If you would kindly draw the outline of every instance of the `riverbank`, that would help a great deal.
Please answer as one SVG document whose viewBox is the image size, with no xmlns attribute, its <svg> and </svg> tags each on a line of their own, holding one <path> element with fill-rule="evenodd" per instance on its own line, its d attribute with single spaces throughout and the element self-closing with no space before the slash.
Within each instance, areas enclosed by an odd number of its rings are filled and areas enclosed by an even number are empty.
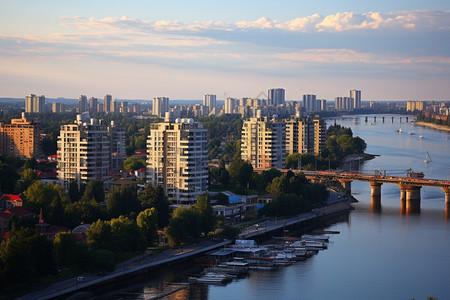
<svg viewBox="0 0 450 300">
<path fill-rule="evenodd" d="M 431 123 L 424 122 L 418 121 L 412 121 L 413 123 L 421 126 L 428 127 L 439 130 L 444 131 L 450 132 L 450 128 L 449 126 L 439 125 Z"/>
<path fill-rule="evenodd" d="M 352 154 L 344 158 L 344 159 L 338 169 L 346 171 L 351 171 L 351 170 L 355 171 L 359 171 L 361 166 L 361 162 L 373 159 L 379 155 L 370 154 L 366 153 L 363 153 L 359 154 Z"/>
</svg>

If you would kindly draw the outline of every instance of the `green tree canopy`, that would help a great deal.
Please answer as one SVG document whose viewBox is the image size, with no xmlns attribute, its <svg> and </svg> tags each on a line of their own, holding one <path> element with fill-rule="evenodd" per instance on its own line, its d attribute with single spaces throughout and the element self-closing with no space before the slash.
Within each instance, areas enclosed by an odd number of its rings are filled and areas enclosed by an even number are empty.
<svg viewBox="0 0 450 300">
<path fill-rule="evenodd" d="M 157 208 L 151 207 L 153 208 L 147 209 L 139 213 L 136 220 L 139 227 L 144 235 L 146 239 L 148 247 L 149 246 L 153 246 L 155 243 L 158 237 L 157 229 L 158 229 L 157 223 L 158 221 L 158 213 L 156 209 Z"/>
<path fill-rule="evenodd" d="M 201 219 L 201 229 L 202 233 L 206 235 L 211 231 L 214 229 L 216 221 L 214 216 L 212 207 L 210 203 L 209 197 L 207 193 L 205 193 L 205 194 L 197 196 L 197 201 L 194 206 L 194 211 L 195 211 L 200 215 Z"/>
<path fill-rule="evenodd" d="M 233 183 L 239 185 L 243 187 L 247 187 L 251 179 L 251 177 L 253 173 L 253 168 L 251 164 L 246 161 L 243 161 L 240 157 L 236 157 L 230 164 L 228 170 L 230 176 Z"/>
<path fill-rule="evenodd" d="M 143 208 L 150 208 L 154 207 L 158 213 L 158 227 L 163 228 L 167 226 L 169 222 L 169 207 L 170 203 L 168 199 L 164 193 L 163 187 L 159 185 L 155 187 L 148 183 L 145 190 L 139 196 L 140 201 Z"/>
<path fill-rule="evenodd" d="M 123 166 L 123 170 L 136 170 L 147 167 L 146 166 L 146 164 L 145 159 L 139 157 L 131 156 L 124 161 Z"/>
<path fill-rule="evenodd" d="M 116 187 L 112 187 L 109 192 L 106 201 L 106 207 L 109 214 L 113 217 L 117 217 L 121 215 L 125 215 L 134 212 L 138 212 L 141 207 L 137 197 L 137 190 L 135 185 L 124 185 Z"/>
<path fill-rule="evenodd" d="M 103 187 L 103 181 L 100 179 L 94 179 L 89 181 L 83 194 L 81 201 L 85 201 L 87 202 L 93 199 L 97 202 L 100 203 L 104 201 L 105 201 L 105 193 Z"/>
<path fill-rule="evenodd" d="M 200 237 L 202 230 L 202 223 L 201 216 L 191 207 L 188 208 L 184 207 L 178 207 L 173 213 L 172 218 L 167 228 L 166 234 L 168 235 L 169 243 L 172 247 L 177 245 L 184 244 L 193 239 Z"/>
</svg>

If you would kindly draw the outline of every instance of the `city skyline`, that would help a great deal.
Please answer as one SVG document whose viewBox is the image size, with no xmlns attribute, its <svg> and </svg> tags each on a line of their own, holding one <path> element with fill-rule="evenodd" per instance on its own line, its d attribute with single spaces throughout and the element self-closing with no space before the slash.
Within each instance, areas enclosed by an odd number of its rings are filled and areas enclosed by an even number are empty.
<svg viewBox="0 0 450 300">
<path fill-rule="evenodd" d="M 363 90 L 362 100 L 448 100 L 450 73 L 450 4 L 444 1 L 398 1 L 394 3 L 383 1 L 372 4 L 349 1 L 337 4 L 332 1 L 309 3 L 282 1 L 277 3 L 249 1 L 242 3 L 231 1 L 226 4 L 217 4 L 204 1 L 160 3 L 141 1 L 111 4 L 105 1 L 68 3 L 23 1 L 19 3 L 3 1 L 0 16 L 0 83 L 1 97 L 22 97 L 32 92 L 52 97 L 78 98 L 81 93 L 100 96 L 107 93 L 123 99 L 149 99 L 162 94 L 172 99 L 199 99 L 208 93 L 217 95 L 217 99 L 251 97 L 275 87 L 286 89 L 286 99 L 301 99 L 302 94 L 315 94 L 318 98 L 330 100 L 347 95 L 349 89 Z"/>
</svg>

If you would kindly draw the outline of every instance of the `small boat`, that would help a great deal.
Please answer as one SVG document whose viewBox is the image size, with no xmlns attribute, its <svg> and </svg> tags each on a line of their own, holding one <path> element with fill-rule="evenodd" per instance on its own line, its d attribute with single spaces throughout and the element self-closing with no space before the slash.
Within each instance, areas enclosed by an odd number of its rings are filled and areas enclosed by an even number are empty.
<svg viewBox="0 0 450 300">
<path fill-rule="evenodd" d="M 422 133 L 419 137 L 421 140 L 423 137 Z"/>
<path fill-rule="evenodd" d="M 432 162 L 430 155 L 429 154 L 427 150 L 426 155 L 426 157 L 424 161 L 424 163 L 428 163 Z"/>
<path fill-rule="evenodd" d="M 401 133 L 402 131 L 402 129 L 400 128 L 395 131 Z"/>
<path fill-rule="evenodd" d="M 408 133 L 411 135 L 415 135 L 415 133 L 411 131 L 411 132 Z"/>
</svg>

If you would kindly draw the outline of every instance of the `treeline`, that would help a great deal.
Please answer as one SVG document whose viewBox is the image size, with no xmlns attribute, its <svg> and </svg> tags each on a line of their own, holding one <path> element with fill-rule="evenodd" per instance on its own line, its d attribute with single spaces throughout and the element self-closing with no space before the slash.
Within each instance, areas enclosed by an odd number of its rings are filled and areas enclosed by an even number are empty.
<svg viewBox="0 0 450 300">
<path fill-rule="evenodd" d="M 431 116 L 428 117 L 426 116 L 422 113 L 421 113 L 417 116 L 416 120 L 418 121 L 435 124 L 437 125 L 450 126 L 450 119 L 447 115 L 447 120 L 437 119 L 439 118 L 434 118 Z"/>
</svg>

